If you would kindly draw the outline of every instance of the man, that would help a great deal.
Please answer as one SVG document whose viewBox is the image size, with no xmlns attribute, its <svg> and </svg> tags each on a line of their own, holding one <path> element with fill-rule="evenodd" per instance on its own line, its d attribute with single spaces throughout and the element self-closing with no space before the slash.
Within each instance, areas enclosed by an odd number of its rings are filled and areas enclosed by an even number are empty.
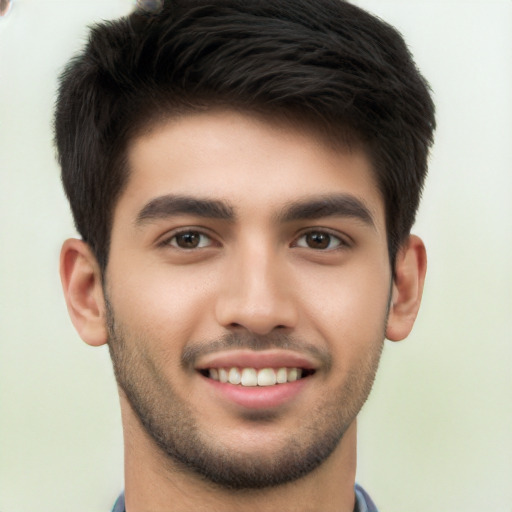
<svg viewBox="0 0 512 512">
<path fill-rule="evenodd" d="M 371 389 L 385 338 L 401 341 L 411 331 L 420 303 L 426 267 L 425 248 L 420 239 L 410 234 L 424 181 L 434 125 L 434 110 L 427 86 L 396 30 L 360 9 L 339 0 L 221 0 L 177 0 L 152 13 L 136 12 L 127 18 L 94 27 L 86 50 L 67 67 L 62 79 L 54 124 L 63 180 L 81 240 L 66 240 L 61 253 L 61 277 L 71 319 L 85 343 L 96 346 L 108 343 L 119 388 L 125 445 L 125 490 L 114 511 L 376 511 L 369 496 L 354 483 L 356 464 L 356 418 Z"/>
</svg>

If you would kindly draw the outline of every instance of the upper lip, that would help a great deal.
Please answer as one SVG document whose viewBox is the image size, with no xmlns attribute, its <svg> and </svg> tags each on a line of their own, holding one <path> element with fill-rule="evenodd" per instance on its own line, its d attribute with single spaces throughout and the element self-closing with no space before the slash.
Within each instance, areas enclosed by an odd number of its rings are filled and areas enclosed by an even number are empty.
<svg viewBox="0 0 512 512">
<path fill-rule="evenodd" d="M 230 368 L 234 367 L 243 368 L 253 368 L 257 369 L 268 368 L 279 368 L 283 367 L 308 369 L 313 370 L 317 369 L 318 363 L 311 358 L 300 353 L 287 350 L 273 349 L 274 350 L 257 351 L 240 349 L 225 351 L 209 354 L 199 359 L 195 367 L 196 370 L 205 370 L 211 368 Z"/>
</svg>

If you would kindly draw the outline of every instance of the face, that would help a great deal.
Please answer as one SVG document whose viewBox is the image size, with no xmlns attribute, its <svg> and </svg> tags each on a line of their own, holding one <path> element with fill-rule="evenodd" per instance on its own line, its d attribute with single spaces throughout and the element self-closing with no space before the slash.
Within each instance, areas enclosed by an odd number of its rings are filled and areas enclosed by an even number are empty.
<svg viewBox="0 0 512 512">
<path fill-rule="evenodd" d="M 159 126 L 134 141 L 129 150 L 130 178 L 115 210 L 105 288 L 108 309 L 109 344 L 123 400 L 143 432 L 172 466 L 197 474 L 228 488 L 255 488 L 282 484 L 305 475 L 336 454 L 345 433 L 368 396 L 378 364 L 386 325 L 391 279 L 385 230 L 384 205 L 364 153 L 337 150 L 308 132 L 231 112 L 210 112 L 183 117 Z"/>
</svg>

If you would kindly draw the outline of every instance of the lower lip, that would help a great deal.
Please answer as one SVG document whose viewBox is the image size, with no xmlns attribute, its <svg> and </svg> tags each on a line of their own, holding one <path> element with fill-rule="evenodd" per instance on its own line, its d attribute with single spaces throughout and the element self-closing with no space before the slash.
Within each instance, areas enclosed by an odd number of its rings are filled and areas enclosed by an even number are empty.
<svg viewBox="0 0 512 512">
<path fill-rule="evenodd" d="M 271 386 L 259 386 L 249 387 L 222 383 L 206 377 L 202 377 L 211 388 L 224 399 L 237 405 L 250 409 L 269 409 L 281 406 L 293 400 L 303 389 L 307 382 L 312 377 L 307 377 L 293 382 L 282 384 L 278 384 Z"/>
</svg>

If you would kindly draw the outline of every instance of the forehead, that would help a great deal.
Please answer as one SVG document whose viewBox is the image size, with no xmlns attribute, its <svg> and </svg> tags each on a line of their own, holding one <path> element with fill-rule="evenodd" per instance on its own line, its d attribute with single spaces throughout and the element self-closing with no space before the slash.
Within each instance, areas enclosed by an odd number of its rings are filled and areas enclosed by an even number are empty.
<svg viewBox="0 0 512 512">
<path fill-rule="evenodd" d="M 376 219 L 383 218 L 383 204 L 369 160 L 362 150 L 337 147 L 313 129 L 283 121 L 272 121 L 260 117 L 223 110 L 211 112 L 189 114 L 154 125 L 146 132 L 133 139 L 128 148 L 129 179 L 115 211 L 131 211 L 132 216 L 154 198 L 170 194 L 221 200 L 242 211 L 246 210 L 260 216 L 272 212 L 286 203 L 309 197 L 336 194 L 350 194 L 366 205 Z"/>
</svg>

